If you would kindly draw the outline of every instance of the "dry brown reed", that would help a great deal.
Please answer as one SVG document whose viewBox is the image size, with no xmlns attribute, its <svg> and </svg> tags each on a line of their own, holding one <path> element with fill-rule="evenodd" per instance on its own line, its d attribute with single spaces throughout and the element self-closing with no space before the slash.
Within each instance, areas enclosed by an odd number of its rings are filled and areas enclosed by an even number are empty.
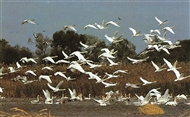
<svg viewBox="0 0 190 117">
<path fill-rule="evenodd" d="M 104 66 L 99 68 L 91 69 L 86 65 L 82 65 L 85 71 L 90 71 L 94 73 L 98 73 L 99 76 L 103 77 L 105 74 L 105 72 L 112 73 L 117 70 L 120 69 L 124 70 L 128 70 L 128 74 L 124 74 L 120 73 L 120 77 L 107 80 L 106 82 L 111 82 L 115 83 L 116 82 L 120 84 L 118 86 L 105 88 L 102 83 L 94 83 L 97 81 L 93 79 L 91 80 L 88 79 L 88 75 L 77 72 L 79 71 L 73 72 L 67 70 L 68 65 L 49 65 L 53 67 L 53 71 L 45 71 L 40 69 L 46 65 L 37 65 L 21 68 L 18 72 L 5 75 L 0 81 L 0 87 L 4 87 L 4 91 L 2 95 L 3 96 L 8 98 L 13 97 L 17 98 L 22 97 L 36 97 L 36 95 L 40 95 L 43 97 L 42 89 L 50 89 L 47 85 L 47 81 L 43 80 L 39 82 L 34 82 L 30 84 L 24 84 L 20 81 L 14 82 L 10 80 L 18 75 L 25 75 L 24 72 L 28 70 L 36 70 L 35 72 L 37 76 L 27 75 L 28 80 L 38 80 L 38 76 L 41 74 L 48 75 L 52 75 L 51 80 L 52 78 L 52 85 L 54 86 L 62 80 L 64 81 L 60 88 L 64 88 L 66 89 L 70 88 L 72 89 L 76 89 L 77 93 L 81 93 L 85 96 L 88 96 L 89 92 L 93 96 L 98 96 L 103 95 L 107 91 L 114 90 L 112 91 L 120 90 L 123 94 L 127 93 L 131 93 L 133 96 L 135 92 L 140 95 L 144 95 L 151 89 L 160 87 L 160 90 L 163 94 L 167 88 L 173 95 L 181 93 L 188 94 L 190 93 L 189 83 L 190 85 L 190 79 L 186 79 L 181 81 L 173 82 L 176 77 L 172 71 L 169 72 L 165 70 L 160 72 L 154 73 L 155 70 L 151 63 L 142 63 L 140 64 L 133 64 L 114 66 Z M 141 84 L 140 77 L 142 77 L 150 81 L 157 81 L 157 83 L 145 86 L 141 85 L 141 90 L 129 88 L 125 88 L 125 85 L 127 82 L 137 84 Z M 186 75 L 190 74 L 189 68 L 190 70 L 190 62 L 188 63 L 178 63 L 178 66 L 183 67 L 178 70 Z M 59 76 L 54 76 L 54 73 L 58 71 L 65 72 L 65 75 L 77 79 L 74 81 L 67 81 L 63 78 Z M 69 97 L 69 92 L 65 90 L 65 95 Z M 9 72 L 6 66 L 4 72 Z M 60 93 L 56 93 L 55 95 L 60 95 Z M 155 63 L 159 65 L 161 64 Z"/>
<path fill-rule="evenodd" d="M 16 107 L 9 109 L 14 112 L 7 113 L 9 112 L 6 112 L 0 111 L 0 116 L 3 117 L 8 117 L 6 116 L 11 117 L 55 117 L 53 116 L 52 116 L 48 110 L 49 109 L 43 109 L 38 112 L 28 112 L 22 109 L 20 109 Z"/>
<path fill-rule="evenodd" d="M 149 104 L 147 104 L 141 107 L 139 107 L 139 109 L 140 113 L 148 115 L 153 115 L 164 114 L 163 108 L 162 110 L 158 105 Z"/>
</svg>

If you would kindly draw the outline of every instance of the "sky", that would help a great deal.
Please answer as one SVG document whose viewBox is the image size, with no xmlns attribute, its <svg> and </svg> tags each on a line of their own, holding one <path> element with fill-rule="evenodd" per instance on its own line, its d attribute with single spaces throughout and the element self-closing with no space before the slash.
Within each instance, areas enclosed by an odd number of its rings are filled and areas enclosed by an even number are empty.
<svg viewBox="0 0 190 117">
<path fill-rule="evenodd" d="M 33 41 L 34 39 L 33 34 L 40 33 L 52 39 L 53 34 L 57 31 L 61 31 L 64 25 L 75 25 L 78 34 L 86 34 L 95 36 L 101 39 L 106 41 L 105 34 L 112 36 L 114 32 L 118 30 L 118 35 L 123 34 L 123 37 L 133 43 L 136 47 L 136 53 L 140 52 L 147 47 L 143 40 L 143 36 L 139 37 L 132 37 L 132 32 L 128 29 L 131 27 L 142 33 L 149 33 L 151 29 L 159 29 L 163 32 L 161 29 L 166 26 L 175 26 L 173 29 L 176 34 L 167 33 L 166 37 L 169 38 L 173 42 L 180 40 L 189 39 L 190 35 L 189 32 L 190 22 L 189 15 L 190 7 L 189 9 L 190 1 L 188 0 L 178 1 L 172 0 L 168 1 L 168 0 L 161 1 L 161 0 L 103 0 L 82 0 L 66 0 L 28 0 L 0 0 L 0 7 L 1 11 L 0 26 L 0 38 L 6 39 L 12 46 L 18 44 L 22 47 L 23 46 L 27 47 L 34 52 L 35 50 L 35 45 L 30 45 L 26 43 L 30 37 Z M 119 28 L 112 25 L 110 25 L 108 29 L 104 30 L 100 30 L 90 29 L 84 30 L 84 26 L 88 24 L 92 24 L 96 23 L 100 24 L 103 20 L 106 22 L 111 20 L 117 22 L 120 26 Z M 168 19 L 169 23 L 168 23 L 160 27 L 155 19 L 156 15 L 160 20 L 164 20 Z M 34 19 L 34 22 L 39 25 L 27 24 L 21 25 L 21 22 L 26 19 Z M 122 20 L 117 20 L 119 16 Z"/>
</svg>

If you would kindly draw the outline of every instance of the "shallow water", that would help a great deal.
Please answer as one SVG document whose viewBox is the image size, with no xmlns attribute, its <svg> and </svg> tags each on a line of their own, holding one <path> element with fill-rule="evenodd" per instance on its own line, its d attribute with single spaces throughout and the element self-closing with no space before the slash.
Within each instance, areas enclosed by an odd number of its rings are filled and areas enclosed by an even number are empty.
<svg viewBox="0 0 190 117">
<path fill-rule="evenodd" d="M 13 111 L 9 109 L 12 108 L 16 107 L 20 109 L 22 109 L 30 113 L 30 112 L 34 112 L 39 113 L 40 110 L 47 108 L 49 113 L 50 112 L 52 116 L 60 117 L 64 116 L 71 117 L 75 116 L 82 117 L 92 116 L 95 117 L 116 117 L 114 116 L 122 117 L 131 116 L 131 117 L 135 116 L 152 117 L 152 115 L 145 115 L 141 113 L 139 113 L 138 108 L 137 106 L 130 105 L 126 105 L 122 102 L 112 102 L 111 104 L 104 107 L 100 106 L 94 101 L 92 100 L 79 102 L 81 101 L 74 101 L 70 102 L 66 101 L 65 103 L 61 104 L 55 104 L 51 105 L 43 104 L 30 104 L 30 100 L 32 100 L 33 99 L 15 98 L 11 98 L 7 99 L 3 99 L 0 103 L 1 111 L 9 113 L 16 113 Z M 157 117 L 163 117 L 170 116 L 168 117 L 174 116 L 172 117 L 180 116 L 185 117 L 190 116 L 190 106 L 180 103 L 176 107 L 172 106 L 160 105 L 160 107 L 164 110 L 164 114 L 160 115 L 154 115 Z"/>
</svg>

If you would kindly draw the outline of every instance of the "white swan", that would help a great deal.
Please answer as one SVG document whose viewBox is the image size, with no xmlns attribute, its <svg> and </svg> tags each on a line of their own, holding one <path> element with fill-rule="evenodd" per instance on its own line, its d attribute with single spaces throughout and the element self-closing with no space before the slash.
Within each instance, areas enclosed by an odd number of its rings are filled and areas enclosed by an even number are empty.
<svg viewBox="0 0 190 117">
<path fill-rule="evenodd" d="M 178 62 L 177 59 L 173 65 L 169 62 L 169 61 L 164 58 L 163 59 L 165 63 L 166 63 L 169 68 L 169 69 L 166 70 L 168 71 L 172 71 L 176 69 L 180 69 L 181 67 L 176 68 Z"/>
<path fill-rule="evenodd" d="M 169 101 L 169 89 L 165 89 L 167 90 L 165 91 L 164 95 L 163 95 L 157 99 L 157 104 L 164 104 Z"/>
<path fill-rule="evenodd" d="M 136 84 L 126 83 L 125 88 L 130 87 L 135 88 L 139 88 L 141 87 L 137 86 L 139 84 Z"/>
<path fill-rule="evenodd" d="M 40 75 L 38 78 L 40 82 L 42 78 L 43 79 L 44 79 L 50 83 L 52 83 L 52 80 L 50 78 L 51 74 L 50 76 L 48 75 Z"/>
<path fill-rule="evenodd" d="M 99 103 L 100 106 L 106 106 L 107 104 L 106 105 L 106 100 L 104 96 L 102 96 L 102 99 L 98 99 L 100 100 L 93 98 L 95 102 Z"/>
<path fill-rule="evenodd" d="M 136 60 L 138 59 L 133 59 L 129 57 L 126 57 L 131 61 L 132 61 L 133 64 L 140 63 L 147 60 L 149 57 L 150 56 L 146 57 L 147 58 Z"/>
<path fill-rule="evenodd" d="M 48 56 L 42 59 L 43 60 L 47 62 L 50 61 L 48 62 L 54 63 L 56 62 L 52 59 L 57 57 L 59 56 Z"/>
<path fill-rule="evenodd" d="M 162 25 L 168 23 L 168 20 L 162 21 L 156 17 L 155 18 L 159 24 L 157 25 Z"/>
<path fill-rule="evenodd" d="M 89 24 L 85 26 L 84 29 L 85 30 L 88 28 L 99 29 L 92 24 Z"/>
<path fill-rule="evenodd" d="M 118 22 L 110 21 L 109 21 L 104 24 L 107 26 L 111 24 L 117 27 L 121 27 L 118 25 Z"/>
<path fill-rule="evenodd" d="M 19 71 L 21 70 L 16 70 L 16 69 L 12 67 L 9 67 L 7 68 L 11 71 L 8 73 L 14 73 L 18 71 Z"/>
<path fill-rule="evenodd" d="M 140 105 L 142 106 L 148 104 L 152 97 L 151 98 L 150 93 L 149 91 L 145 97 L 141 96 L 138 96 L 136 93 L 135 95 L 140 101 Z"/>
<path fill-rule="evenodd" d="M 88 68 L 94 68 L 103 66 L 100 64 L 93 64 L 89 62 L 86 63 L 91 67 Z"/>
<path fill-rule="evenodd" d="M 133 34 L 133 37 L 137 36 L 141 36 L 140 31 L 138 32 L 134 29 L 130 27 L 129 26 L 129 30 L 131 30 Z"/>
<path fill-rule="evenodd" d="M 53 97 L 50 97 L 50 93 L 47 89 L 45 90 L 42 89 L 43 92 L 45 97 L 46 97 L 45 102 L 45 104 L 53 104 L 53 99 L 56 97 L 51 96 Z"/>
<path fill-rule="evenodd" d="M 27 70 L 25 73 L 26 75 L 31 74 L 35 76 L 37 76 L 36 73 L 33 72 L 37 70 L 35 70 L 31 71 L 33 70 Z"/>
<path fill-rule="evenodd" d="M 116 83 L 107 83 L 103 81 L 102 80 L 102 84 L 106 85 L 105 86 L 105 88 L 115 86 L 118 84 Z"/>
<path fill-rule="evenodd" d="M 43 70 L 48 70 L 53 71 L 52 67 L 51 69 L 52 66 L 47 66 L 40 68 Z"/>
<path fill-rule="evenodd" d="M 56 61 L 55 64 L 65 63 L 69 64 L 67 63 L 70 63 L 70 61 L 64 60 L 61 59 L 61 60 Z"/>
<path fill-rule="evenodd" d="M 76 94 L 76 90 L 74 88 L 73 91 L 69 88 L 68 89 L 71 97 L 70 100 L 76 100 L 77 98 Z"/>
<path fill-rule="evenodd" d="M 89 94 L 88 97 L 85 97 L 84 100 L 91 100 L 91 94 Z"/>
<path fill-rule="evenodd" d="M 109 28 L 110 27 L 105 26 L 105 24 L 104 20 L 103 20 L 101 25 L 100 25 L 96 23 L 93 25 L 97 26 L 99 30 L 101 30 Z"/>
<path fill-rule="evenodd" d="M 166 102 L 165 106 L 166 105 L 175 106 L 179 103 L 177 103 L 177 99 L 178 98 L 174 97 L 174 101 L 170 101 Z"/>
<path fill-rule="evenodd" d="M 5 88 L 0 87 L 0 93 L 3 93 L 3 89 Z"/>
<path fill-rule="evenodd" d="M 39 104 L 40 101 L 39 96 L 38 94 L 37 97 L 37 98 L 33 100 L 31 100 L 31 104 Z"/>
<path fill-rule="evenodd" d="M 159 72 L 164 70 L 167 69 L 163 67 L 167 64 L 164 64 L 160 67 L 158 67 L 152 60 L 151 62 L 152 64 L 155 68 L 156 69 L 155 72 Z"/>
<path fill-rule="evenodd" d="M 117 63 L 112 61 L 111 59 L 107 58 L 106 58 L 109 62 L 109 66 L 119 65 L 120 63 L 121 62 L 117 62 Z"/>
<path fill-rule="evenodd" d="M 30 23 L 33 24 L 37 24 L 34 22 L 34 19 L 31 20 L 27 19 L 25 20 L 20 24 Z"/>
<path fill-rule="evenodd" d="M 74 26 L 76 25 L 71 26 L 73 25 L 64 25 L 63 27 L 63 31 L 65 31 L 67 29 L 71 30 L 75 32 L 77 32 L 77 31 Z"/>
<path fill-rule="evenodd" d="M 4 67 L 1 67 L 0 72 L 0 76 L 5 75 L 8 73 L 3 73 Z"/>
<path fill-rule="evenodd" d="M 184 74 L 179 72 L 177 69 L 173 69 L 174 74 L 175 72 L 176 78 L 174 81 L 176 82 L 177 81 L 183 80 L 190 77 L 190 75 L 186 76 L 184 76 Z"/>
<path fill-rule="evenodd" d="M 156 83 L 156 81 L 151 82 L 146 80 L 141 77 L 140 76 L 140 80 L 144 83 L 141 85 L 148 85 L 154 83 Z"/>
<path fill-rule="evenodd" d="M 153 33 L 158 33 L 160 36 L 160 33 L 161 35 L 160 30 L 156 29 L 155 30 L 151 29 L 150 31 L 151 35 Z"/>
<path fill-rule="evenodd" d="M 124 73 L 129 73 L 127 71 L 129 70 L 117 70 L 113 72 L 113 74 Z"/>
<path fill-rule="evenodd" d="M 63 81 L 60 81 L 57 85 L 56 87 L 51 86 L 49 83 L 47 83 L 48 87 L 53 90 L 53 92 L 63 91 L 67 89 L 62 89 L 58 88 L 63 84 Z"/>
<path fill-rule="evenodd" d="M 38 58 L 30 58 L 24 57 L 19 60 L 23 62 L 23 63 L 27 62 L 25 63 L 31 62 L 36 64 L 38 63 L 34 60 Z"/>
<path fill-rule="evenodd" d="M 175 34 L 173 30 L 171 29 L 175 26 L 171 27 L 165 27 L 161 30 L 164 30 L 165 33 L 166 31 L 167 30 L 173 34 Z"/>
<path fill-rule="evenodd" d="M 76 61 L 72 61 L 70 65 L 69 65 L 67 69 L 71 69 L 71 71 L 76 70 L 80 71 L 81 73 L 85 73 L 84 69 L 82 68 L 80 64 Z"/>
<path fill-rule="evenodd" d="M 67 55 L 64 51 L 63 49 L 62 51 L 63 56 L 64 54 L 64 59 L 69 59 L 73 57 Z"/>
<path fill-rule="evenodd" d="M 96 47 L 96 43 L 97 44 L 96 42 L 94 45 L 87 45 L 83 43 L 80 41 L 79 43 L 85 48 L 83 49 L 88 49 Z"/>
</svg>

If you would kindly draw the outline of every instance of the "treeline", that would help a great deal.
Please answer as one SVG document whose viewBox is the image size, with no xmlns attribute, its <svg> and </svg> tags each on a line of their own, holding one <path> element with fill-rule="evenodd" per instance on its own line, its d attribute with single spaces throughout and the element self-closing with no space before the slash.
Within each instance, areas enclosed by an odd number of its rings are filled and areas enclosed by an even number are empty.
<svg viewBox="0 0 190 117">
<path fill-rule="evenodd" d="M 155 62 L 159 62 L 163 63 L 163 60 L 159 58 L 165 58 L 171 61 L 176 61 L 176 60 L 180 61 L 187 62 L 190 60 L 190 41 L 189 39 L 181 40 L 180 43 L 181 47 L 169 50 L 170 54 L 165 53 L 167 52 L 161 51 L 159 52 L 155 50 L 144 55 L 139 56 L 139 55 L 140 54 L 135 52 L 136 48 L 135 45 L 126 39 L 125 40 L 118 43 L 112 44 L 106 44 L 106 42 L 94 36 L 90 35 L 82 34 L 78 34 L 72 31 L 66 31 L 59 30 L 61 31 L 56 31 L 53 35 L 51 40 L 49 37 L 43 37 L 45 36 L 41 33 L 36 34 L 34 39 L 30 39 L 28 40 L 28 44 L 33 44 L 36 48 L 35 52 L 32 52 L 29 48 L 25 47 L 20 47 L 19 45 L 11 46 L 8 41 L 5 40 L 7 39 L 1 39 L 0 42 L 0 63 L 7 64 L 13 64 L 20 60 L 22 57 L 37 58 L 39 64 L 43 63 L 42 58 L 46 57 L 47 56 L 55 56 L 53 55 L 59 56 L 56 58 L 57 60 L 65 58 L 64 57 L 62 53 L 62 49 L 68 55 L 75 51 L 88 51 L 85 55 L 89 59 L 95 62 L 101 62 L 102 60 L 103 59 L 97 57 L 102 53 L 101 49 L 104 48 L 115 49 L 113 50 L 117 51 L 116 56 L 115 54 L 116 58 L 114 61 L 121 62 L 122 64 L 126 64 L 130 62 L 127 58 L 127 56 L 129 56 L 133 58 L 142 58 L 145 56 L 149 56 L 148 63 L 152 60 Z M 96 44 L 96 47 L 94 48 L 89 49 L 85 50 L 80 43 L 81 42 L 88 45 L 92 45 Z M 73 60 L 76 58 L 72 58 Z M 143 50 L 144 51 L 148 49 Z"/>
</svg>

